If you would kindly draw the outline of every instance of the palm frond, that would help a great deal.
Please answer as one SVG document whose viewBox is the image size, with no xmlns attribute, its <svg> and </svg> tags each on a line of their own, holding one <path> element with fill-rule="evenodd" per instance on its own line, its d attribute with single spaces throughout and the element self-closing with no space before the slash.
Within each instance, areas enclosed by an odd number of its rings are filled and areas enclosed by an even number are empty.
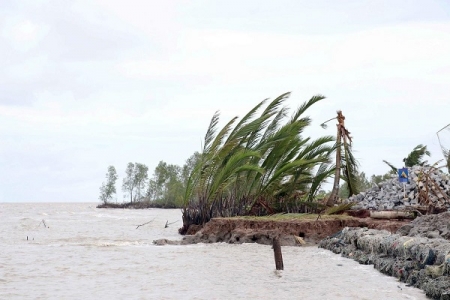
<svg viewBox="0 0 450 300">
<path fill-rule="evenodd" d="M 219 117 L 220 115 L 218 111 L 216 111 L 213 116 L 208 127 L 207 132 L 204 139 L 204 144 L 203 153 L 205 153 L 209 152 L 209 150 L 214 139 L 217 128 L 217 125 L 219 121 Z"/>
<path fill-rule="evenodd" d="M 427 150 L 427 146 L 425 146 L 421 144 L 419 144 L 412 150 L 404 160 L 405 164 L 405 166 L 410 167 L 414 166 L 415 165 L 420 165 L 423 163 L 423 159 L 422 161 L 424 155 L 430 156 L 431 155 L 429 151 Z"/>
<path fill-rule="evenodd" d="M 225 125 L 210 144 L 210 145 L 207 150 L 209 150 L 206 153 L 212 152 L 212 154 L 216 153 L 216 152 L 222 144 L 224 140 L 227 136 L 231 129 L 234 122 L 236 121 L 237 117 L 234 117 Z"/>
<path fill-rule="evenodd" d="M 289 174 L 290 172 L 295 170 L 299 168 L 305 168 L 312 167 L 317 163 L 321 162 L 321 160 L 319 159 L 313 159 L 311 160 L 296 160 L 279 167 L 273 174 L 266 184 L 265 184 L 261 190 L 261 192 L 264 192 L 270 188 L 270 186 L 276 182 L 280 182 L 283 178 L 285 176 Z"/>
<path fill-rule="evenodd" d="M 396 174 L 398 169 L 392 164 L 389 162 L 385 160 L 383 160 L 384 163 L 388 165 L 391 169 L 391 173 Z"/>
<path fill-rule="evenodd" d="M 291 119 L 291 123 L 297 121 L 300 116 L 305 113 L 306 110 L 314 104 L 326 98 L 325 97 L 325 96 L 319 94 L 314 96 L 309 100 L 308 101 L 303 103 L 296 111 L 294 114 Z"/>
<path fill-rule="evenodd" d="M 241 167 L 246 166 L 246 159 L 256 156 L 259 156 L 259 153 L 255 151 L 241 150 L 241 151 L 234 153 L 228 160 L 226 165 L 222 166 L 218 173 L 214 175 L 211 183 L 211 187 L 209 190 L 209 197 L 215 194 L 219 191 L 219 187 L 222 186 L 239 171 L 243 171 L 245 169 Z M 250 166 L 248 164 L 245 170 L 256 170 L 258 166 Z"/>
<path fill-rule="evenodd" d="M 307 201 L 313 201 L 321 186 L 326 180 L 328 178 L 332 176 L 335 170 L 335 166 L 331 165 L 327 163 L 322 163 L 317 170 L 315 175 L 312 179 L 312 180 L 307 198 Z"/>
<path fill-rule="evenodd" d="M 342 166 L 343 174 L 343 180 L 347 183 L 349 192 L 349 196 L 351 196 L 359 193 L 358 188 L 358 163 L 352 154 L 351 145 L 344 140 L 344 158 Z"/>
<path fill-rule="evenodd" d="M 246 124 L 251 121 L 251 120 L 257 112 L 265 103 L 268 99 L 265 99 L 259 103 L 246 114 L 235 127 L 229 136 L 229 139 L 235 139 L 236 137 L 236 133 Z M 242 136 L 242 135 L 243 134 L 239 135 Z"/>
<path fill-rule="evenodd" d="M 260 127 L 256 130 L 248 137 L 247 144 L 247 148 L 251 148 L 255 145 L 257 144 L 257 140 L 262 136 L 261 132 L 267 125 L 269 118 L 278 113 L 278 110 L 285 100 L 287 100 L 290 95 L 290 91 L 279 96 L 269 103 L 265 110 L 262 113 L 260 117 L 265 122 L 262 122 Z"/>
</svg>

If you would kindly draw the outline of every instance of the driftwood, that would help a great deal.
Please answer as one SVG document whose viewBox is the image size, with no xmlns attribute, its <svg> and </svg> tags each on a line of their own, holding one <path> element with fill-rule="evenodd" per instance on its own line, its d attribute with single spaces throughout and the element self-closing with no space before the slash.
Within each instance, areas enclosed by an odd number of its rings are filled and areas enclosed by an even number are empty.
<svg viewBox="0 0 450 300">
<path fill-rule="evenodd" d="M 156 219 L 156 217 L 151 220 L 145 223 L 138 225 L 137 225 L 136 229 L 137 229 L 141 226 L 143 226 L 150 223 Z"/>
</svg>

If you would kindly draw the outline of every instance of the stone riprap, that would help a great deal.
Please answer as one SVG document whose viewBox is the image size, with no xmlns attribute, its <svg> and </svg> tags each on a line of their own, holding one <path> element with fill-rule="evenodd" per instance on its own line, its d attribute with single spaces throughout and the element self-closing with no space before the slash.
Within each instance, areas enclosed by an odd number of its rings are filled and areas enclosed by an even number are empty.
<svg viewBox="0 0 450 300">
<path fill-rule="evenodd" d="M 346 257 L 354 259 L 362 264 L 371 264 L 382 273 L 393 276 L 406 283 L 424 290 L 427 295 L 434 299 L 450 299 L 450 240 L 450 212 L 432 215 L 419 217 L 409 224 L 403 226 L 394 234 L 387 231 L 362 228 L 346 228 L 320 242 L 319 246 Z"/>
<path fill-rule="evenodd" d="M 444 209 L 450 209 L 450 176 L 435 168 L 416 166 L 408 169 L 409 173 L 409 183 L 404 184 L 399 182 L 398 177 L 396 176 L 377 185 L 366 191 L 353 196 L 343 202 L 352 202 L 356 203 L 353 209 L 386 210 L 400 210 L 419 205 L 431 205 L 434 207 Z"/>
</svg>

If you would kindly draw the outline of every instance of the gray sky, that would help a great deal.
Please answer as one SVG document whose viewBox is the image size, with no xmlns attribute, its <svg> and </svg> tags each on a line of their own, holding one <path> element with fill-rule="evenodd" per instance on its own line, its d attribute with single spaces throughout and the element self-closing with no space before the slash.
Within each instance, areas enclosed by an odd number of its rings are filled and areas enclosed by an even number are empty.
<svg viewBox="0 0 450 300">
<path fill-rule="evenodd" d="M 324 94 L 328 98 L 308 111 L 314 122 L 307 133 L 315 137 L 334 133 L 335 127 L 324 130 L 318 124 L 334 116 L 336 110 L 341 109 L 346 117 L 346 124 L 354 139 L 354 148 L 362 169 L 368 176 L 389 171 L 382 159 L 401 167 L 403 157 L 419 143 L 428 145 L 434 162 L 442 158 L 435 132 L 450 122 L 450 1 L 382 1 L 261 1 L 119 1 L 109 0 L 59 1 L 31 0 L 27 1 L 0 1 L 0 202 L 40 202 L 71 201 L 96 202 L 109 165 L 115 165 L 120 177 L 117 187 L 119 191 L 127 162 L 140 162 L 149 165 L 150 176 L 159 161 L 182 165 L 193 152 L 199 150 L 210 119 L 216 110 L 221 110 L 222 125 L 235 115 L 241 116 L 264 98 L 273 98 L 287 91 L 293 92 L 288 104 L 293 109 L 315 94 Z M 447 140 L 450 148 L 450 133 Z"/>
</svg>

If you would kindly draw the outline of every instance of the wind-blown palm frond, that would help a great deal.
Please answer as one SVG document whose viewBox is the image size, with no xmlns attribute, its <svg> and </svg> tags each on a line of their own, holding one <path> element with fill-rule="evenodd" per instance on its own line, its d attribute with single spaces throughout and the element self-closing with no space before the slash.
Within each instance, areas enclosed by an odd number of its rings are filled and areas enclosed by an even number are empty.
<svg viewBox="0 0 450 300">
<path fill-rule="evenodd" d="M 307 201 L 313 201 L 315 197 L 320 189 L 321 186 L 326 180 L 328 178 L 333 174 L 335 170 L 335 166 L 332 165 L 328 163 L 322 163 L 317 170 L 317 171 L 314 177 L 313 176 L 307 199 Z"/>
<path fill-rule="evenodd" d="M 218 111 L 216 111 L 213 116 L 211 120 L 204 139 L 204 144 L 203 153 L 208 153 L 210 149 L 212 143 L 214 139 L 217 128 L 217 125 L 219 121 L 219 117 L 220 115 Z"/>
<path fill-rule="evenodd" d="M 237 138 L 236 135 L 237 132 L 246 124 L 250 121 L 257 112 L 264 104 L 269 99 L 265 99 L 259 103 L 246 114 L 235 127 L 231 133 L 230 132 L 229 138 L 227 141 L 227 142 L 233 139 Z M 240 133 L 239 137 L 246 136 L 241 134 Z"/>
<path fill-rule="evenodd" d="M 302 104 L 297 110 L 292 117 L 290 122 L 292 123 L 298 120 L 302 114 L 304 114 L 306 110 L 314 104 L 326 98 L 322 95 L 315 95 L 308 101 Z"/>
<path fill-rule="evenodd" d="M 359 193 L 358 188 L 358 169 L 357 171 L 358 164 L 352 153 L 351 145 L 344 141 L 344 157 L 342 166 L 343 174 L 343 179 L 347 184 L 349 192 L 349 196 L 351 196 Z"/>
<path fill-rule="evenodd" d="M 224 140 L 227 136 L 232 127 L 233 123 L 236 121 L 237 117 L 234 117 L 226 124 L 216 136 L 208 148 L 208 151 L 205 153 L 216 154 L 219 149 L 219 148 L 223 143 Z"/>
<path fill-rule="evenodd" d="M 296 160 L 292 162 L 286 164 L 282 166 L 275 171 L 273 175 L 263 187 L 261 190 L 261 194 L 262 193 L 268 190 L 273 184 L 277 182 L 280 183 L 284 176 L 288 176 L 289 172 L 297 169 L 303 167 L 303 168 L 307 167 L 312 167 L 318 163 L 322 162 L 321 161 L 320 159 L 313 159 L 311 160 Z"/>
<path fill-rule="evenodd" d="M 301 158 L 308 159 L 326 153 L 330 154 L 330 150 L 336 149 L 335 148 L 335 146 L 329 146 L 329 143 L 335 141 L 335 138 L 332 136 L 324 136 L 322 137 L 317 139 L 311 142 L 304 147 L 303 148 L 299 153 L 297 157 L 298 159 Z"/>
<path fill-rule="evenodd" d="M 397 169 L 399 168 L 397 168 L 392 164 L 389 162 L 385 160 L 383 160 L 384 163 L 388 165 L 391 169 L 391 173 L 395 174 L 397 173 Z"/>
<path fill-rule="evenodd" d="M 246 165 L 246 159 L 256 156 L 260 156 L 258 152 L 245 150 L 241 150 L 230 157 L 226 164 L 219 170 L 217 170 L 218 173 L 214 175 L 214 178 L 211 185 L 208 196 L 211 197 L 219 191 L 219 187 L 223 186 L 224 184 L 228 184 L 228 180 L 237 173 L 245 170 L 250 171 L 250 170 L 254 171 L 263 172 L 263 170 L 257 166 Z"/>
<path fill-rule="evenodd" d="M 272 136 L 275 133 L 279 126 L 283 118 L 286 117 L 287 111 L 289 109 L 285 108 L 282 108 L 277 114 L 272 121 L 267 127 L 267 128 L 262 136 L 261 141 L 262 142 L 266 141 L 268 137 Z"/>
<path fill-rule="evenodd" d="M 406 167 L 410 167 L 423 164 L 422 160 L 424 155 L 430 156 L 430 152 L 427 150 L 427 146 L 425 146 L 421 144 L 419 144 L 408 155 L 404 160 L 405 164 Z"/>
<path fill-rule="evenodd" d="M 262 130 L 266 127 L 269 122 L 270 118 L 278 113 L 278 109 L 280 108 L 284 101 L 288 99 L 290 92 L 281 95 L 269 103 L 265 110 L 264 110 L 259 118 L 258 118 L 260 126 L 253 131 L 248 137 L 246 141 L 246 145 L 247 149 L 252 149 L 256 144 L 257 146 L 258 141 L 262 136 Z"/>
</svg>

